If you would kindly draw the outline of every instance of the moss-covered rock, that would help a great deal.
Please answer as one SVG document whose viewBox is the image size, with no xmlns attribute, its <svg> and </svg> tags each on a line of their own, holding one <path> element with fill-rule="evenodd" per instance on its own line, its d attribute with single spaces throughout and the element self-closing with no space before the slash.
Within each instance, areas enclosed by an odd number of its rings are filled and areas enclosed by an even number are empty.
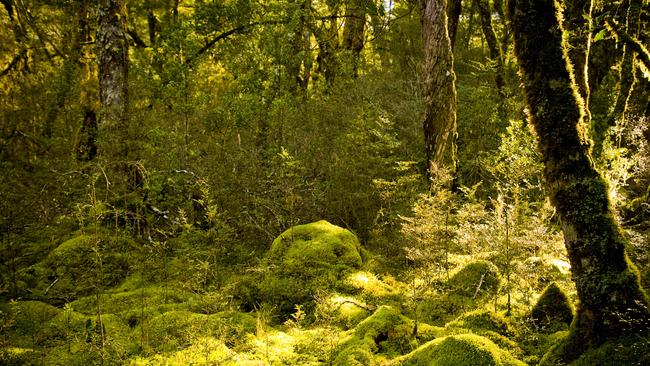
<svg viewBox="0 0 650 366">
<path fill-rule="evenodd" d="M 6 324 L 10 325 L 10 330 L 17 335 L 29 335 L 38 338 L 38 333 L 42 331 L 43 324 L 60 314 L 61 310 L 53 306 L 43 302 L 37 301 L 16 301 L 12 302 L 0 304 L 0 310 L 3 319 Z"/>
<path fill-rule="evenodd" d="M 290 268 L 297 269 L 305 265 L 328 266 L 328 265 L 337 266 L 341 265 L 358 269 L 362 263 L 362 251 L 360 243 L 354 234 L 348 230 L 331 224 L 324 220 L 313 223 L 295 226 L 287 230 L 275 239 L 268 254 L 268 259 L 273 263 L 281 264 Z"/>
<path fill-rule="evenodd" d="M 498 268 L 491 262 L 481 260 L 466 265 L 458 272 L 451 277 L 448 284 L 452 293 L 467 297 L 475 298 L 488 296 L 495 293 L 499 286 L 500 280 Z"/>
<path fill-rule="evenodd" d="M 612 339 L 596 347 L 591 347 L 583 343 L 580 338 L 575 336 L 575 333 L 561 332 L 565 336 L 557 340 L 540 361 L 539 366 L 551 366 L 568 364 L 572 366 L 608 366 L 631 365 L 646 365 L 650 364 L 650 330 L 643 332 L 632 332 L 624 336 Z"/>
<path fill-rule="evenodd" d="M 359 364 L 368 365 L 375 356 L 373 355 L 380 353 L 388 357 L 392 357 L 407 353 L 417 346 L 417 340 L 414 333 L 415 322 L 403 315 L 397 310 L 388 306 L 381 306 L 369 317 L 357 325 L 353 330 L 350 336 L 339 345 L 337 355 L 334 362 L 335 365 L 350 365 Z"/>
<path fill-rule="evenodd" d="M 345 329 L 350 329 L 369 316 L 372 308 L 367 304 L 362 301 L 350 296 L 345 296 L 338 294 L 332 294 L 332 295 L 318 302 L 316 306 L 316 320 L 338 325 Z"/>
<path fill-rule="evenodd" d="M 497 291 L 500 281 L 499 273 L 497 267 L 489 261 L 476 261 L 468 264 L 462 268 L 451 277 L 447 284 L 448 291 L 435 294 L 426 298 L 418 304 L 416 310 L 420 319 L 428 323 L 436 325 L 443 325 L 453 320 L 463 313 L 477 309 L 481 306 Z"/>
<path fill-rule="evenodd" d="M 22 284 L 38 295 L 54 299 L 69 299 L 92 293 L 99 287 L 107 288 L 116 285 L 128 275 L 131 267 L 137 260 L 133 254 L 137 252 L 138 247 L 130 238 L 102 234 L 92 235 L 82 234 L 64 242 L 54 249 L 43 261 L 20 272 L 19 277 Z"/>
<path fill-rule="evenodd" d="M 508 353 L 486 338 L 478 335 L 470 334 L 463 334 L 461 335 L 454 335 L 433 340 L 423 345 L 411 353 L 395 360 L 392 364 L 407 366 L 411 365 L 418 366 L 424 366 L 429 365 L 434 366 L 522 366 L 526 365 Z"/>
<path fill-rule="evenodd" d="M 494 332 L 506 337 L 512 337 L 516 336 L 516 330 L 506 318 L 500 314 L 491 311 L 481 310 L 476 310 L 462 315 L 454 321 L 447 324 L 446 328 L 457 328 L 466 329 L 478 334 L 488 332 Z"/>
<path fill-rule="evenodd" d="M 345 285 L 350 287 L 350 292 L 357 293 L 365 299 L 372 301 L 396 300 L 399 301 L 401 295 L 398 282 L 388 275 L 387 281 L 382 280 L 372 273 L 367 271 L 358 271 L 349 274 L 345 280 Z"/>
<path fill-rule="evenodd" d="M 236 312 L 223 312 L 210 315 L 193 313 L 186 311 L 171 311 L 155 317 L 148 321 L 141 324 L 134 330 L 135 334 L 145 334 L 148 346 L 155 352 L 168 352 L 186 347 L 199 337 L 217 337 L 227 344 L 235 344 L 243 339 L 245 334 L 256 332 L 257 320 L 249 314 Z"/>
<path fill-rule="evenodd" d="M 361 267 L 364 256 L 360 243 L 354 234 L 347 230 L 324 221 L 292 227 L 275 239 L 260 271 L 241 278 L 239 287 L 235 289 L 236 297 L 243 301 L 245 308 L 251 308 L 257 303 L 263 301 L 274 306 L 280 314 L 280 319 L 286 319 L 295 311 L 296 305 L 301 305 L 311 313 L 316 295 L 346 286 L 344 279 L 352 270 Z"/>
<path fill-rule="evenodd" d="M 539 299 L 531 311 L 531 316 L 534 322 L 538 327 L 543 328 L 557 330 L 558 326 L 568 326 L 571 322 L 573 318 L 573 309 L 564 291 L 555 283 L 551 283 L 544 291 Z"/>
<path fill-rule="evenodd" d="M 192 294 L 182 290 L 176 285 L 171 285 L 167 287 L 153 286 L 145 287 L 130 291 L 116 292 L 107 292 L 101 295 L 101 307 L 103 313 L 118 314 L 166 304 L 180 304 L 188 301 L 192 298 Z M 87 314 L 91 314 L 95 312 L 97 307 L 97 296 L 85 296 L 71 303 L 71 306 L 76 310 Z"/>
</svg>

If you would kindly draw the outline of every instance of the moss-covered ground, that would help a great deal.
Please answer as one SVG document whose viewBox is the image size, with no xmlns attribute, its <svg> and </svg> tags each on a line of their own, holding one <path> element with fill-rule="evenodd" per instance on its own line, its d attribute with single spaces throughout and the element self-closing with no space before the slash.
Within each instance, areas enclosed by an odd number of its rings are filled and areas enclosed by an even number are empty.
<svg viewBox="0 0 650 366">
<path fill-rule="evenodd" d="M 81 233 L 61 242 L 38 262 L 17 272 L 18 282 L 28 296 L 0 303 L 0 365 L 342 365 L 499 365 L 552 364 L 552 350 L 565 344 L 574 298 L 570 280 L 555 263 L 562 263 L 562 259 L 543 252 L 518 264 L 535 271 L 513 270 L 508 278 L 493 253 L 478 256 L 460 252 L 451 255 L 452 266 L 447 273 L 413 272 L 408 265 L 394 268 L 382 256 L 367 250 L 352 232 L 324 221 L 293 227 L 278 236 L 257 264 L 242 266 L 207 261 L 195 253 L 210 253 L 210 243 L 186 233 L 165 245 L 153 243 L 138 244 L 130 239 L 105 233 Z M 647 339 L 638 337 L 592 350 L 576 361 L 576 365 L 593 365 L 613 352 L 623 352 L 608 364 L 630 360 L 624 356 L 649 349 Z M 508 297 L 513 298 L 508 315 Z"/>
</svg>

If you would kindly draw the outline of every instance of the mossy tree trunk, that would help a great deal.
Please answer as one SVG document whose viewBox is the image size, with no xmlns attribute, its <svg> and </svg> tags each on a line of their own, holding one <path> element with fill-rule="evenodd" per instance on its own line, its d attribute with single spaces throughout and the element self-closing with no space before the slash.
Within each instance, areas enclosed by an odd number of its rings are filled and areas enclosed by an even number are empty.
<svg viewBox="0 0 650 366">
<path fill-rule="evenodd" d="M 572 64 L 574 72 L 575 82 L 582 98 L 585 104 L 585 112 L 589 117 L 589 103 L 590 93 L 588 83 L 588 62 L 591 45 L 591 30 L 592 24 L 591 20 L 593 5 L 593 0 L 568 0 L 566 2 L 563 20 L 563 25 L 568 37 L 568 57 Z"/>
<path fill-rule="evenodd" d="M 420 0 L 420 11 L 425 61 L 423 75 L 423 92 L 425 107 L 425 115 L 423 125 L 428 173 L 431 174 L 434 166 L 440 167 L 444 164 L 445 150 L 450 134 L 456 135 L 456 102 L 455 75 L 453 67 L 453 58 L 450 39 L 448 33 L 446 9 L 446 0 Z M 452 157 L 455 162 L 455 152 L 452 151 Z"/>
<path fill-rule="evenodd" d="M 102 107 L 102 113 L 101 124 L 111 127 L 122 127 L 125 123 L 127 118 L 128 96 L 128 44 L 126 34 L 126 12 L 125 5 L 122 0 L 99 0 L 98 17 L 99 21 L 97 31 L 97 56 L 99 68 L 99 96 Z"/>
<path fill-rule="evenodd" d="M 589 142 L 586 137 L 581 97 L 575 87 L 562 42 L 562 30 L 553 0 L 511 0 L 509 8 L 515 43 L 515 52 L 521 68 L 530 121 L 536 130 L 545 168 L 544 172 L 549 195 L 560 217 L 574 281 L 576 285 L 579 303 L 571 334 L 576 343 L 568 359 L 578 356 L 582 348 L 600 344 L 608 339 L 638 328 L 647 328 L 648 313 L 646 297 L 639 285 L 637 272 L 627 258 L 625 251 L 626 240 L 622 234 L 610 207 L 607 183 L 595 169 L 589 153 Z"/>
</svg>

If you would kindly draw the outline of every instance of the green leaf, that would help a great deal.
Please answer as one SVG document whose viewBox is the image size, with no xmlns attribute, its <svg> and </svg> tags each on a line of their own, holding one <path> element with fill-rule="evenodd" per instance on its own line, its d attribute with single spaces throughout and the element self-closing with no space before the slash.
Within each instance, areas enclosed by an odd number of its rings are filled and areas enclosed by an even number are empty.
<svg viewBox="0 0 650 366">
<path fill-rule="evenodd" d="M 595 43 L 603 39 L 607 33 L 607 29 L 603 29 L 600 31 L 594 36 L 593 43 Z"/>
</svg>

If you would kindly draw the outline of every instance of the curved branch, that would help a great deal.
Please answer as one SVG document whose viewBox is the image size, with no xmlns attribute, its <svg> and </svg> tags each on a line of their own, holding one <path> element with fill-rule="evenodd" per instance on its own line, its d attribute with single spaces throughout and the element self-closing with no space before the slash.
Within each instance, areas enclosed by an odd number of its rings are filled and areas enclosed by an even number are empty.
<svg viewBox="0 0 650 366">
<path fill-rule="evenodd" d="M 185 63 L 186 65 L 190 65 L 198 58 L 205 53 L 210 49 L 218 42 L 232 35 L 258 26 L 265 25 L 270 25 L 283 24 L 289 22 L 285 20 L 270 20 L 268 21 L 264 21 L 254 22 L 247 24 L 242 25 L 222 33 L 213 38 L 200 49 L 191 57 L 186 60 Z"/>
<path fill-rule="evenodd" d="M 12 69 L 14 69 L 19 62 L 24 56 L 26 53 L 26 51 L 23 47 L 16 55 L 5 69 L 0 72 L 0 77 L 7 75 Z"/>
<path fill-rule="evenodd" d="M 631 36 L 626 32 L 617 26 L 619 25 L 610 20 L 606 20 L 606 25 L 609 30 L 621 41 L 633 51 L 637 54 L 639 59 L 644 65 L 650 71 L 650 54 L 644 45 L 636 39 Z"/>
</svg>

